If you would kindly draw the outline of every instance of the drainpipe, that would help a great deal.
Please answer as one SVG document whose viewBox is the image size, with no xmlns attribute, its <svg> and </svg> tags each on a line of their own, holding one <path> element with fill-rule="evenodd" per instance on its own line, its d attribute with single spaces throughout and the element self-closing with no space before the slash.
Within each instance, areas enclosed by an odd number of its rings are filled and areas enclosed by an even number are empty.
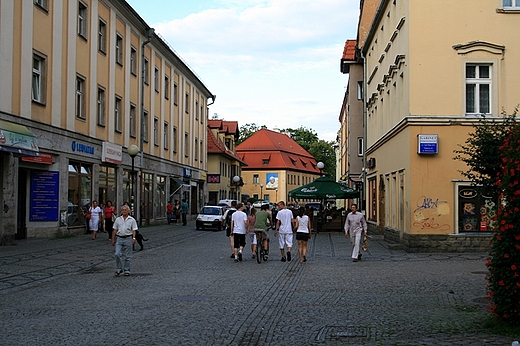
<svg viewBox="0 0 520 346">
<path fill-rule="evenodd" d="M 363 189 L 361 198 L 362 198 L 361 204 L 363 207 L 363 200 L 365 201 L 365 205 L 364 209 L 366 215 L 366 200 L 367 202 L 366 195 L 367 186 L 366 175 L 366 165 L 367 159 L 366 161 L 367 138 L 367 66 L 365 57 L 361 48 L 360 52 L 363 63 L 363 145 L 362 168 L 362 175 Z"/>
</svg>

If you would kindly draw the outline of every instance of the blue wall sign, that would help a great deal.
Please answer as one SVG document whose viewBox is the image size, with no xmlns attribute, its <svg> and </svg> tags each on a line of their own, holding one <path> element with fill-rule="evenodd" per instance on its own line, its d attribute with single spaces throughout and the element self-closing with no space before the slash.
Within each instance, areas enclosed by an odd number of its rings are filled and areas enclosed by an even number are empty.
<svg viewBox="0 0 520 346">
<path fill-rule="evenodd" d="M 418 135 L 418 154 L 438 154 L 438 136 L 439 135 L 436 134 L 432 135 Z"/>
</svg>

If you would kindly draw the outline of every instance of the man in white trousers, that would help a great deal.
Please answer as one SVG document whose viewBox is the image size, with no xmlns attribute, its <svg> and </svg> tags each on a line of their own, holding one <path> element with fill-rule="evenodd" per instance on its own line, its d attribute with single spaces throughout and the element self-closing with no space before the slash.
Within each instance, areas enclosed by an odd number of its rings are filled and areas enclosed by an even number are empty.
<svg viewBox="0 0 520 346">
<path fill-rule="evenodd" d="M 365 218 L 363 214 L 357 211 L 357 205 L 352 203 L 351 207 L 351 211 L 348 215 L 344 227 L 345 233 L 345 237 L 348 238 L 350 231 L 351 237 L 351 242 L 353 246 L 352 254 L 353 262 L 357 262 L 361 259 L 362 255 L 360 251 L 360 246 L 362 239 L 362 235 L 366 235 L 367 231 L 367 224 Z"/>
</svg>

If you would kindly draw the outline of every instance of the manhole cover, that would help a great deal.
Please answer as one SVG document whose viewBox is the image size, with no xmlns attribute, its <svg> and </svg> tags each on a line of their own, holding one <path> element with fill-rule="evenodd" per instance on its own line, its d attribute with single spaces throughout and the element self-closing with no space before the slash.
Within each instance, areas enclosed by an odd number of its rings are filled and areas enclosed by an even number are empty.
<svg viewBox="0 0 520 346">
<path fill-rule="evenodd" d="M 344 326 L 326 326 L 320 330 L 316 338 L 317 341 L 340 341 L 369 340 L 371 332 L 371 328 L 362 327 Z"/>
</svg>

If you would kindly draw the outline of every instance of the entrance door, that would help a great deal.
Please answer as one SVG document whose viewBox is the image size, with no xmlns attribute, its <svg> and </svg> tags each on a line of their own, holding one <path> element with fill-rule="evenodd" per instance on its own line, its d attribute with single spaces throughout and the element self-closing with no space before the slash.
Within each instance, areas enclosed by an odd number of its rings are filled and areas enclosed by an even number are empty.
<svg viewBox="0 0 520 346">
<path fill-rule="evenodd" d="M 17 213 L 17 217 L 16 232 L 15 239 L 27 239 L 27 228 L 26 224 L 27 210 L 27 178 L 28 174 L 26 169 L 19 169 L 18 182 L 18 194 Z"/>
</svg>

